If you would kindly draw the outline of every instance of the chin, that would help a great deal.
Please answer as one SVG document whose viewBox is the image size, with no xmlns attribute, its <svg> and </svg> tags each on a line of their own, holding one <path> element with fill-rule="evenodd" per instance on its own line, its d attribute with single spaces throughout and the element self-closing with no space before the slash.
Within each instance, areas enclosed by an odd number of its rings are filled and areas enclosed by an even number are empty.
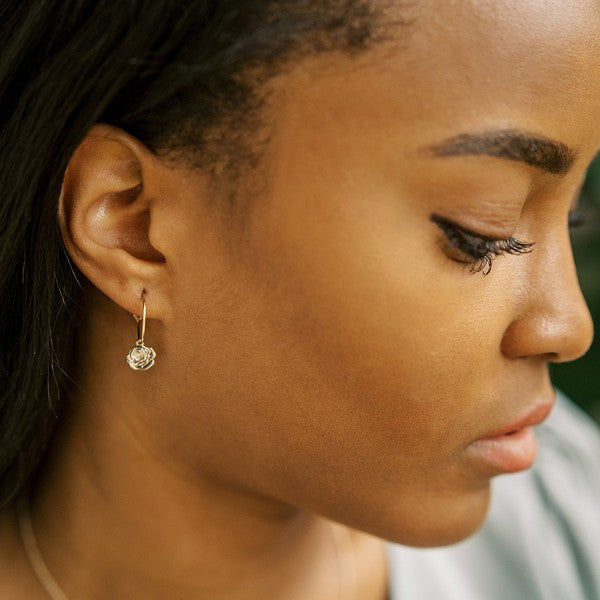
<svg viewBox="0 0 600 600">
<path fill-rule="evenodd" d="M 382 511 L 379 516 L 384 517 L 375 528 L 371 527 L 369 532 L 392 543 L 418 547 L 433 547 L 450 545 L 461 541 L 478 531 L 483 524 L 488 512 L 490 500 L 490 485 L 477 491 L 450 497 L 413 498 L 410 503 L 404 503 L 403 506 L 388 507 L 388 511 Z"/>
</svg>

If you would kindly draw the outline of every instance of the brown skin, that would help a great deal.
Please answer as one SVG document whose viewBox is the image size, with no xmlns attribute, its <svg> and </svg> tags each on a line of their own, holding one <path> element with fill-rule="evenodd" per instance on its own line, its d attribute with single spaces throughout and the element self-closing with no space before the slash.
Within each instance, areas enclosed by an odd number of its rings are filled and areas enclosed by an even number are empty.
<svg viewBox="0 0 600 600">
<path fill-rule="evenodd" d="M 600 9 L 594 0 L 419 2 L 411 30 L 398 30 L 403 39 L 353 63 L 338 55 L 306 60 L 275 81 L 276 98 L 268 112 L 273 134 L 263 171 L 248 187 L 259 190 L 241 224 L 223 215 L 201 172 L 166 165 L 124 132 L 100 125 L 92 130 L 70 162 L 59 207 L 65 246 L 89 281 L 86 325 L 81 329 L 76 406 L 62 427 L 34 496 L 33 523 L 51 571 L 71 598 L 338 599 L 340 577 L 329 519 L 395 542 L 435 546 L 462 539 L 480 527 L 488 506 L 491 474 L 473 461 L 466 447 L 552 397 L 547 364 L 579 358 L 590 346 L 594 329 L 577 281 L 566 220 L 590 162 L 600 147 Z M 517 129 L 560 141 L 578 151 L 570 171 L 552 175 L 522 162 L 486 156 L 435 157 L 421 149 L 459 134 L 502 128 Z M 429 217 L 434 212 L 484 234 L 536 242 L 531 255 L 498 257 L 489 276 L 468 272 Z M 341 560 L 347 567 L 358 553 L 360 598 L 381 600 L 385 594 L 385 563 L 381 541 L 355 530 Z M 149 318 L 145 341 L 157 351 L 156 366 L 143 374 L 128 369 L 124 356 L 137 337 L 132 313 L 141 314 L 141 291 L 145 289 Z M 24 585 L 34 586 L 20 550 L 15 551 L 9 584 L 14 597 L 27 597 Z M 11 523 L 5 519 L 5 544 L 19 548 Z"/>
</svg>

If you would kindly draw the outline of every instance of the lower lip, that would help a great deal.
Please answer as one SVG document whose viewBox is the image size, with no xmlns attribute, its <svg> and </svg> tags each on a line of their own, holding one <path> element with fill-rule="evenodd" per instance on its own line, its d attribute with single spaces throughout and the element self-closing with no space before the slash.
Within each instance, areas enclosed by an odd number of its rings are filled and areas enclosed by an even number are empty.
<svg viewBox="0 0 600 600">
<path fill-rule="evenodd" d="M 491 438 L 477 440 L 469 445 L 468 451 L 478 459 L 499 473 L 509 473 L 516 472 L 530 468 L 535 461 L 537 453 L 537 443 L 535 434 L 532 427 L 525 427 L 512 433 Z"/>
</svg>

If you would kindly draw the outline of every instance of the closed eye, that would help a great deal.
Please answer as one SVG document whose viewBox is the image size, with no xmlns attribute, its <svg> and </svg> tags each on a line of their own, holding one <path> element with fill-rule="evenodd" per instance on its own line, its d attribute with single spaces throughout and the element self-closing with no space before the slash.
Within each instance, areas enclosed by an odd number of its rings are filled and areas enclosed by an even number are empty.
<svg viewBox="0 0 600 600">
<path fill-rule="evenodd" d="M 504 254 L 524 254 L 532 252 L 534 243 L 523 242 L 513 237 L 502 239 L 492 238 L 463 227 L 437 214 L 432 214 L 430 218 L 443 232 L 448 242 L 446 249 L 449 257 L 454 261 L 469 265 L 472 273 L 482 272 L 485 276 L 491 272 L 494 260 Z"/>
</svg>

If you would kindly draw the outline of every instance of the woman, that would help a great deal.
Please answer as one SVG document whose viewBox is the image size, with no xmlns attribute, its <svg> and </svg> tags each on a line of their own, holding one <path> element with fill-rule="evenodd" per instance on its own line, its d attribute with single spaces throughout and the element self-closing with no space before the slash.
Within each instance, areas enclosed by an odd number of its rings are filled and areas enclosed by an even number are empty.
<svg viewBox="0 0 600 600">
<path fill-rule="evenodd" d="M 55 599 L 187 598 L 384 599 L 390 589 L 385 540 L 413 546 L 437 546 L 461 540 L 480 528 L 487 511 L 492 477 L 532 466 L 537 447 L 531 427 L 547 417 L 554 400 L 547 363 L 573 360 L 585 353 L 592 340 L 592 322 L 577 282 L 567 228 L 586 170 L 600 147 L 600 65 L 597 60 L 600 11 L 596 0 L 476 2 L 343 0 L 52 2 L 6 2 L 2 4 L 3 49 L 0 64 L 2 199 L 1 285 L 2 503 L 2 598 Z"/>
</svg>

